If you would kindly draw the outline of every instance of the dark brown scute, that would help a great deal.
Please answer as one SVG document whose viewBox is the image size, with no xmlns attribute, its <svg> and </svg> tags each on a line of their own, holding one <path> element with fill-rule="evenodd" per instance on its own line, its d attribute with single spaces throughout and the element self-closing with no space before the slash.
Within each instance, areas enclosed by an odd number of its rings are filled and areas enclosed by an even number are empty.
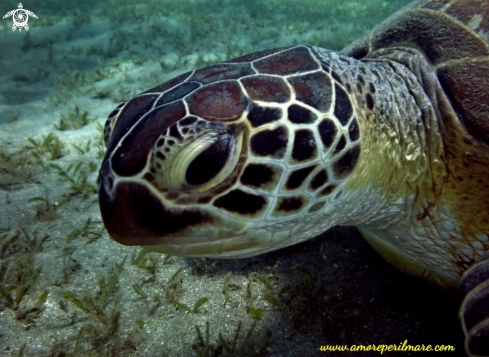
<svg viewBox="0 0 489 357">
<path fill-rule="evenodd" d="M 155 144 L 159 136 L 172 124 L 184 117 L 185 113 L 183 102 L 179 101 L 162 107 L 156 108 L 152 111 L 134 127 L 129 135 L 122 141 L 121 146 L 116 149 L 111 159 L 113 171 L 121 176 L 131 176 L 136 174 L 144 168 L 148 154 L 151 149 Z"/>
<path fill-rule="evenodd" d="M 151 173 L 150 174 L 149 172 L 145 174 L 143 178 L 144 179 L 149 182 L 151 182 L 155 181 L 155 175 Z"/>
<path fill-rule="evenodd" d="M 162 84 L 158 85 L 158 86 L 144 92 L 142 93 L 160 93 L 164 92 L 181 83 L 188 79 L 192 72 L 186 72 Z"/>
<path fill-rule="evenodd" d="M 275 210 L 275 211 L 290 212 L 294 212 L 300 209 L 301 209 L 304 204 L 304 201 L 302 197 L 286 197 L 284 198 L 280 198 L 277 200 L 277 204 Z"/>
<path fill-rule="evenodd" d="M 317 165 L 313 165 L 308 167 L 297 170 L 291 173 L 287 181 L 286 186 L 287 189 L 295 189 L 302 185 L 302 184 L 309 175 L 314 169 Z"/>
<path fill-rule="evenodd" d="M 240 179 L 241 183 L 245 185 L 255 187 L 259 187 L 269 182 L 273 179 L 274 174 L 274 170 L 268 166 L 263 164 L 249 164 L 245 169 Z"/>
<path fill-rule="evenodd" d="M 346 140 L 344 136 L 345 135 L 342 135 L 336 146 L 334 150 L 334 154 L 335 154 L 341 151 L 346 145 Z"/>
<path fill-rule="evenodd" d="M 250 64 L 245 63 L 243 64 L 237 64 L 221 63 L 206 67 L 196 70 L 189 80 L 195 81 L 199 82 L 203 84 L 209 84 L 218 81 L 223 80 L 238 79 L 244 76 L 251 75 L 255 73 L 252 69 Z"/>
<path fill-rule="evenodd" d="M 374 108 L 374 101 L 372 95 L 370 93 L 366 93 L 365 100 L 366 100 L 366 104 L 368 109 L 371 110 Z"/>
<path fill-rule="evenodd" d="M 341 84 L 343 84 L 343 83 L 339 75 L 334 71 L 332 71 L 331 74 L 335 81 L 336 81 Z"/>
<path fill-rule="evenodd" d="M 291 47 L 278 47 L 280 48 L 275 48 L 263 50 L 256 52 L 252 53 L 239 57 L 227 61 L 224 63 L 237 63 L 252 62 L 263 57 L 265 57 L 271 55 L 275 53 L 289 49 Z"/>
<path fill-rule="evenodd" d="M 333 142 L 335 138 L 337 133 L 337 129 L 333 121 L 328 119 L 325 119 L 319 124 L 318 129 L 321 139 L 322 142 L 325 148 L 329 148 Z"/>
<path fill-rule="evenodd" d="M 224 81 L 207 85 L 195 91 L 186 99 L 191 113 L 206 119 L 231 120 L 239 118 L 248 105 L 248 100 L 244 95 L 237 81 Z"/>
<path fill-rule="evenodd" d="M 252 64 L 259 73 L 268 74 L 288 75 L 312 70 L 319 69 L 318 63 L 314 60 L 309 51 L 306 47 L 301 46 L 277 54 L 257 61 Z"/>
<path fill-rule="evenodd" d="M 320 187 L 325 183 L 326 183 L 328 179 L 326 169 L 325 171 L 324 169 L 320 171 L 314 176 L 309 185 L 311 190 L 315 190 Z"/>
<path fill-rule="evenodd" d="M 159 106 L 182 98 L 194 90 L 200 87 L 201 84 L 194 82 L 185 82 L 173 88 L 167 92 L 160 98 L 155 106 Z"/>
<path fill-rule="evenodd" d="M 120 114 L 107 145 L 107 150 L 105 156 L 106 159 L 117 146 L 122 138 L 133 125 L 144 115 L 152 109 L 155 99 L 156 101 L 157 96 L 149 95 L 139 96 L 132 99 L 130 101 L 124 108 Z"/>
<path fill-rule="evenodd" d="M 183 139 L 179 131 L 176 123 L 170 127 L 169 135 L 179 140 Z"/>
<path fill-rule="evenodd" d="M 356 119 L 354 117 L 353 119 L 349 125 L 348 134 L 349 132 L 350 141 L 354 142 L 354 141 L 358 140 L 360 136 L 358 124 Z"/>
<path fill-rule="evenodd" d="M 262 107 L 253 103 L 252 102 L 247 118 L 251 125 L 255 128 L 268 123 L 276 121 L 280 119 L 282 115 L 282 109 L 278 108 Z"/>
<path fill-rule="evenodd" d="M 290 91 L 284 80 L 280 78 L 257 75 L 258 76 L 247 77 L 241 80 L 242 83 L 251 100 L 256 101 L 284 103 L 290 100 Z"/>
<path fill-rule="evenodd" d="M 337 186 L 335 184 L 331 184 L 329 185 L 319 192 L 319 196 L 321 197 L 326 196 L 331 194 Z"/>
<path fill-rule="evenodd" d="M 231 191 L 227 194 L 215 200 L 213 205 L 219 208 L 222 208 L 228 211 L 237 213 L 245 215 L 248 214 L 255 214 L 259 212 L 266 205 L 267 201 L 263 197 L 247 193 L 240 190 L 236 189 Z"/>
<path fill-rule="evenodd" d="M 362 85 L 358 82 L 356 82 L 356 87 L 357 91 L 359 94 L 363 94 L 363 89 Z"/>
<path fill-rule="evenodd" d="M 194 226 L 215 222 L 211 216 L 201 211 L 187 209 L 183 210 L 168 210 L 157 197 L 152 194 L 145 186 L 132 182 L 122 182 L 117 185 L 113 202 L 102 187 L 99 191 L 99 203 L 102 216 L 105 226 L 111 237 L 118 242 L 127 245 L 142 245 L 162 243 L 159 237 L 171 234 L 177 235 Z"/>
<path fill-rule="evenodd" d="M 294 104 L 288 108 L 288 115 L 287 117 L 290 122 L 298 124 L 310 124 L 314 123 L 317 119 L 317 115 L 315 113 L 308 109 L 304 107 Z"/>
<path fill-rule="evenodd" d="M 316 156 L 317 150 L 316 145 L 313 133 L 310 129 L 300 129 L 295 132 L 295 136 L 294 141 L 292 153 L 292 158 L 298 161 L 306 161 Z"/>
<path fill-rule="evenodd" d="M 334 175 L 336 179 L 343 179 L 352 172 L 355 167 L 357 162 L 360 155 L 360 145 L 356 145 L 341 156 L 333 165 L 333 169 Z"/>
<path fill-rule="evenodd" d="M 327 112 L 330 108 L 332 100 L 332 86 L 330 77 L 323 72 L 317 72 L 300 76 L 289 78 L 289 81 L 294 88 L 297 100 L 298 100 L 322 112 Z"/>
<path fill-rule="evenodd" d="M 472 136 L 489 144 L 489 60 L 468 60 L 446 65 L 438 69 L 437 73 L 441 84 L 444 89 L 460 119 L 461 119 L 467 130 Z"/>
<path fill-rule="evenodd" d="M 198 121 L 198 118 L 191 116 L 180 121 L 179 124 L 181 126 L 186 126 L 194 124 Z"/>
<path fill-rule="evenodd" d="M 120 110 L 119 111 L 119 107 L 118 107 L 112 111 L 108 116 L 108 118 L 110 118 L 118 114 Z M 109 123 L 109 121 L 106 121 L 105 125 L 106 127 Z"/>
<path fill-rule="evenodd" d="M 273 130 L 264 130 L 254 135 L 251 139 L 251 149 L 254 154 L 260 156 L 268 156 L 270 155 L 276 158 L 283 158 L 286 148 L 287 148 L 288 138 L 287 134 L 288 132 L 286 127 L 281 126 Z"/>
<path fill-rule="evenodd" d="M 374 87 L 373 83 L 369 82 L 369 91 L 373 94 L 375 94 L 375 85 Z"/>
<path fill-rule="evenodd" d="M 362 88 L 365 84 L 365 82 L 363 76 L 362 77 L 359 73 L 357 76 L 357 80 L 362 86 Z M 360 66 L 360 70 L 363 70 L 362 66 L 361 68 Z"/>
<path fill-rule="evenodd" d="M 336 117 L 340 122 L 343 126 L 347 124 L 353 112 L 351 104 L 347 94 L 345 92 L 339 85 L 335 85 L 335 90 L 336 96 L 334 113 Z"/>
</svg>

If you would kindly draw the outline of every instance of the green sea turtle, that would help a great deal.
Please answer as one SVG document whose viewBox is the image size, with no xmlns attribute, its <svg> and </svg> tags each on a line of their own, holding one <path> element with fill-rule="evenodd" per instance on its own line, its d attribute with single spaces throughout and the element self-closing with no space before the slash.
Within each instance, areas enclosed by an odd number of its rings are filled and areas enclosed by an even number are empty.
<svg viewBox="0 0 489 357">
<path fill-rule="evenodd" d="M 23 27 L 25 31 L 29 31 L 28 20 L 29 15 L 35 18 L 38 18 L 36 14 L 28 10 L 24 9 L 22 3 L 19 3 L 18 8 L 7 13 L 3 16 L 3 19 L 12 16 L 13 20 L 12 30 L 14 31 L 18 28 L 20 33 L 22 29 Z"/>
<path fill-rule="evenodd" d="M 365 37 L 338 53 L 312 46 L 296 46 L 262 51 L 183 74 L 122 104 L 110 114 L 105 127 L 106 152 L 98 179 L 99 204 L 105 225 L 112 239 L 127 245 L 142 245 L 147 249 L 174 255 L 225 258 L 249 257 L 308 240 L 335 225 L 354 225 L 377 251 L 398 268 L 448 290 L 460 289 L 463 300 L 459 314 L 466 337 L 466 350 L 471 355 L 489 355 L 489 260 L 484 260 L 489 248 L 489 1 L 423 0 L 415 2 L 395 14 Z"/>
</svg>

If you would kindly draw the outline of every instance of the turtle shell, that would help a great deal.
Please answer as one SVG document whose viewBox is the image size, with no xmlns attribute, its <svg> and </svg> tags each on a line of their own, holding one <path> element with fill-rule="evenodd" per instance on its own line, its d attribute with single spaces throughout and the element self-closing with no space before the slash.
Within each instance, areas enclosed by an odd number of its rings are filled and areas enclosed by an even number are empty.
<svg viewBox="0 0 489 357">
<path fill-rule="evenodd" d="M 410 47 L 420 50 L 432 64 L 440 82 L 458 117 L 468 133 L 479 142 L 489 144 L 489 92 L 486 87 L 489 82 L 489 1 L 473 0 L 418 0 L 399 11 L 386 21 L 375 28 L 366 36 L 356 41 L 342 51 L 356 59 L 363 59 L 380 49 L 392 47 Z"/>
</svg>

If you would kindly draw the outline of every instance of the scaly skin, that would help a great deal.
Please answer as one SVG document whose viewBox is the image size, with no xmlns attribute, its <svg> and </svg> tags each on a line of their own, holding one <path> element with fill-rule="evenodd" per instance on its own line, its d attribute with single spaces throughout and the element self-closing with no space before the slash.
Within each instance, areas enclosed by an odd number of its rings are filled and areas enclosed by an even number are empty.
<svg viewBox="0 0 489 357">
<path fill-rule="evenodd" d="M 466 269 L 488 251 L 489 221 L 489 196 L 487 189 L 489 174 L 487 148 L 474 141 L 461 126 L 429 65 L 421 54 L 414 50 L 401 48 L 380 51 L 372 56 L 372 63 L 381 60 L 404 78 L 400 81 L 392 80 L 396 76 L 391 76 L 392 93 L 409 93 L 411 96 L 399 95 L 395 100 L 399 114 L 394 120 L 378 114 L 361 122 L 370 128 L 365 130 L 385 137 L 379 147 L 377 135 L 364 147 L 374 147 L 377 152 L 388 151 L 391 160 L 387 167 L 392 174 L 384 173 L 391 180 L 377 185 L 375 180 L 373 186 L 384 191 L 394 202 L 400 192 L 406 200 L 414 203 L 408 219 L 389 226 L 360 226 L 359 229 L 372 246 L 397 267 L 411 274 L 422 278 L 449 291 L 455 292 L 458 287 L 460 277 Z M 407 101 L 410 96 L 414 99 L 414 104 Z M 369 173 L 370 164 L 363 169 Z M 443 116 L 439 113 L 443 105 Z M 421 82 L 426 88 L 419 88 Z M 387 98 L 387 104 L 393 102 Z M 367 164 L 368 159 L 360 163 Z M 368 182 L 364 178 L 358 181 Z M 425 113 L 424 118 L 419 108 Z"/>
</svg>

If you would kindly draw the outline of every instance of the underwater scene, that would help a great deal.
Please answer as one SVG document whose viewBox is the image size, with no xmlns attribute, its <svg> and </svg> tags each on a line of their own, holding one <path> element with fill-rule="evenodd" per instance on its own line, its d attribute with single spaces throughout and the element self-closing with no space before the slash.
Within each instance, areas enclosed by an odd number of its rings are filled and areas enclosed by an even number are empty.
<svg viewBox="0 0 489 357">
<path fill-rule="evenodd" d="M 458 299 L 425 282 L 398 271 L 370 247 L 354 227 L 335 227 L 308 241 L 256 257 L 226 260 L 180 257 L 148 251 L 138 246 L 124 246 L 110 239 L 102 221 L 97 193 L 97 177 L 105 152 L 104 127 L 107 117 L 120 103 L 188 71 L 268 48 L 306 44 L 339 51 L 411 1 L 407 0 L 202 0 L 92 1 L 31 0 L 21 3 L 5 0 L 0 3 L 1 16 L 19 8 L 28 11 L 28 24 L 13 13 L 0 21 L 0 356 L 349 356 L 348 352 L 320 352 L 321 345 L 375 344 L 452 345 L 457 349 L 453 356 L 463 354 L 463 334 L 457 319 Z M 363 352 L 364 356 L 378 356 L 379 352 Z"/>
</svg>

